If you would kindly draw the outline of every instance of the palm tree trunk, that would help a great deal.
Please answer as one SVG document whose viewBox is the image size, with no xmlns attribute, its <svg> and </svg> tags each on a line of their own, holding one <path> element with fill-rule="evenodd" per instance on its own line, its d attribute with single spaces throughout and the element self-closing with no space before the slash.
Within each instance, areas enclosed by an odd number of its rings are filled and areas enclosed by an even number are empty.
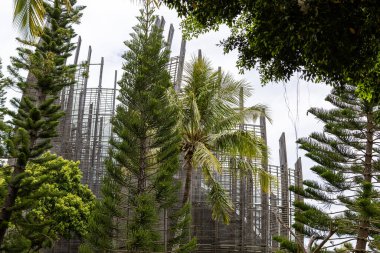
<svg viewBox="0 0 380 253">
<path fill-rule="evenodd" d="M 371 112 L 367 114 L 367 124 L 366 131 L 367 137 L 366 144 L 366 148 L 364 164 L 364 182 L 371 184 L 372 178 L 372 170 L 373 148 L 374 127 L 373 116 Z M 369 217 L 362 217 L 358 225 L 357 239 L 356 243 L 355 252 L 359 253 L 362 252 L 366 252 L 367 243 L 369 234 L 370 222 Z"/>
<path fill-rule="evenodd" d="M 184 160 L 184 166 L 186 173 L 186 179 L 184 189 L 182 205 L 183 206 L 188 202 L 190 201 L 191 186 L 192 180 L 192 173 L 193 169 L 192 162 L 193 152 L 189 152 L 185 155 Z"/>
</svg>

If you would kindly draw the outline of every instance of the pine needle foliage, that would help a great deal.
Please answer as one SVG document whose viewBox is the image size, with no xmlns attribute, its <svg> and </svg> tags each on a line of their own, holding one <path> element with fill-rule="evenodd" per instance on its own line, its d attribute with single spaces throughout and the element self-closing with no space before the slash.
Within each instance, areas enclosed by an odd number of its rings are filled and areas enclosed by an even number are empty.
<svg viewBox="0 0 380 253">
<path fill-rule="evenodd" d="M 2 210 L 0 216 L 0 245 L 2 245 L 5 234 L 7 230 L 14 211 L 15 201 L 20 190 L 24 190 L 20 184 L 21 180 L 25 175 L 25 169 L 28 162 L 40 163 L 47 162 L 50 157 L 39 157 L 51 147 L 50 140 L 57 135 L 56 128 L 60 118 L 63 114 L 60 110 L 60 106 L 55 103 L 62 88 L 72 84 L 75 67 L 70 65 L 66 65 L 66 61 L 76 46 L 69 41 L 76 36 L 71 24 L 78 22 L 81 15 L 80 12 L 83 7 L 73 7 L 70 12 L 60 1 L 56 0 L 51 4 L 45 4 L 46 17 L 50 24 L 45 27 L 38 43 L 19 39 L 22 46 L 17 49 L 19 56 L 10 58 L 12 65 L 9 69 L 13 77 L 10 82 L 14 86 L 19 88 L 23 95 L 21 99 L 10 100 L 17 110 L 8 112 L 11 117 L 10 125 L 13 129 L 12 134 L 6 141 L 9 156 L 15 160 L 10 180 L 7 185 L 7 193 L 2 201 Z M 29 73 L 26 79 L 21 76 L 19 71 L 25 71 Z M 73 6 L 76 1 L 71 1 Z"/>
<path fill-rule="evenodd" d="M 176 107 L 169 102 L 169 94 L 173 85 L 170 80 L 170 76 L 166 68 L 169 60 L 169 53 L 163 40 L 162 31 L 155 23 L 158 17 L 154 15 L 154 7 L 147 2 L 138 19 L 139 23 L 133 28 L 134 32 L 130 40 L 125 43 L 129 50 L 124 54 L 123 77 L 119 83 L 120 89 L 118 99 L 120 103 L 117 107 L 115 116 L 112 121 L 114 137 L 110 142 L 111 146 L 106 164 L 107 171 L 102 188 L 102 199 L 98 202 L 90 226 L 90 230 L 86 244 L 81 246 L 81 252 L 105 252 L 122 249 L 128 252 L 157 252 L 162 248 L 159 242 L 158 222 L 160 211 L 175 204 L 178 187 L 173 178 L 179 167 L 179 146 L 180 140 L 177 128 L 177 121 L 178 115 Z"/>
<path fill-rule="evenodd" d="M 334 106 L 332 109 L 312 108 L 308 111 L 325 124 L 322 133 L 313 132 L 308 138 L 301 138 L 298 142 L 301 148 L 307 151 L 306 155 L 318 164 L 310 168 L 320 180 L 305 180 L 302 188 L 291 187 L 291 190 L 309 200 L 305 202 L 296 201 L 294 204 L 298 211 L 296 211 L 294 228 L 301 234 L 313 239 L 308 252 L 325 252 L 322 250 L 331 250 L 334 246 L 327 242 L 345 242 L 345 246 L 336 248 L 336 252 L 343 252 L 344 248 L 350 252 L 365 252 L 369 249 L 378 250 L 378 239 L 380 214 L 379 189 L 378 179 L 380 174 L 378 158 L 380 149 L 377 139 L 380 132 L 380 128 L 375 120 L 378 116 L 379 112 L 374 103 L 362 100 L 358 98 L 354 87 L 347 86 L 341 89 L 335 89 L 325 99 Z M 352 250 L 347 249 L 352 244 Z"/>
<path fill-rule="evenodd" d="M 7 80 L 2 73 L 2 67 L 1 58 L 0 61 L 0 157 L 5 157 L 7 156 L 7 152 L 5 142 L 9 134 L 10 130 L 8 125 L 5 121 L 5 117 L 7 110 L 6 105 L 5 107 L 6 99 L 6 93 L 7 95 L 6 89 L 8 84 Z"/>
</svg>

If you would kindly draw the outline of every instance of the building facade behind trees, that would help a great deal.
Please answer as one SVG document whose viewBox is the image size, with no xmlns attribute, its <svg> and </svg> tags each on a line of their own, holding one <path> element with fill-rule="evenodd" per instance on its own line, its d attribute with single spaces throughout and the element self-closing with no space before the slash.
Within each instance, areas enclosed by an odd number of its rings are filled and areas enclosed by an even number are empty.
<svg viewBox="0 0 380 253">
<path fill-rule="evenodd" d="M 290 238 L 289 228 L 293 221 L 294 211 L 291 204 L 297 196 L 288 190 L 290 185 L 300 185 L 302 181 L 302 171 L 300 159 L 296 162 L 295 169 L 290 169 L 287 161 L 285 135 L 280 138 L 280 166 L 266 164 L 260 161 L 255 161 L 256 166 L 262 168 L 272 175 L 274 179 L 270 186 L 270 193 L 261 192 L 259 179 L 250 174 L 241 175 L 234 164 L 232 156 L 218 155 L 223 164 L 223 173 L 217 177 L 227 191 L 234 205 L 230 225 L 225 225 L 212 219 L 211 213 L 206 194 L 208 190 L 204 183 L 200 169 L 193 174 L 191 203 L 193 207 L 191 229 L 198 242 L 198 252 L 273 252 L 279 247 L 278 243 L 273 240 L 273 236 L 282 235 Z M 79 37 L 77 52 L 73 61 L 77 65 L 76 84 L 63 90 L 59 102 L 65 114 L 60 123 L 59 130 L 59 136 L 53 142 L 53 151 L 67 159 L 79 161 L 83 176 L 83 183 L 89 185 L 90 189 L 99 197 L 102 178 L 105 172 L 104 162 L 109 146 L 108 142 L 112 134 L 110 121 L 114 114 L 117 92 L 117 71 L 111 88 L 103 88 L 103 73 L 104 61 L 102 57 L 98 64 L 91 58 L 92 50 L 89 46 L 86 61 L 78 62 L 81 41 Z M 181 81 L 186 49 L 186 41 L 182 40 L 180 47 L 180 55 L 172 57 L 168 65 L 168 70 L 177 91 L 180 90 Z M 160 219 L 159 229 L 162 234 L 162 242 L 156 242 L 163 245 L 164 252 L 168 252 L 168 243 L 172 235 L 168 229 L 170 222 L 170 213 L 175 212 L 174 208 L 164 212 Z M 260 118 L 259 122 L 252 124 L 244 124 L 243 128 L 261 137 L 266 141 L 267 135 L 265 118 Z M 80 242 L 74 239 L 69 241 L 61 241 L 50 252 L 76 252 Z M 88 79 L 92 71 L 99 71 L 99 79 L 94 86 Z M 170 48 L 173 40 L 174 28 L 170 25 L 168 37 L 168 47 Z M 175 178 L 184 183 L 185 174 L 181 170 Z M 165 21 L 162 17 L 156 24 L 164 28 Z"/>
</svg>

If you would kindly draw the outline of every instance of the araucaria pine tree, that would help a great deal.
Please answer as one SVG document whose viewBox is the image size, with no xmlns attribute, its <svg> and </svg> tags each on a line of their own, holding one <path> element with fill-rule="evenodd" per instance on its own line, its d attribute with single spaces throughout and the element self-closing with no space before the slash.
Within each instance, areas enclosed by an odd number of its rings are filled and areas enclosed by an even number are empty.
<svg viewBox="0 0 380 253">
<path fill-rule="evenodd" d="M 178 117 L 176 108 L 169 102 L 169 92 L 173 87 L 167 68 L 169 53 L 163 40 L 162 29 L 155 24 L 158 17 L 153 15 L 153 7 L 148 0 L 138 19 L 139 23 L 133 28 L 134 32 L 131 39 L 125 43 L 129 50 L 124 54 L 123 77 L 119 83 L 120 87 L 118 99 L 120 103 L 117 107 L 115 116 L 112 122 L 113 128 L 113 138 L 110 143 L 109 158 L 106 162 L 107 173 L 103 181 L 102 196 L 94 212 L 86 244 L 81 246 L 81 252 L 102 252 L 114 250 L 123 250 L 127 252 L 158 252 L 162 246 L 159 242 L 160 238 L 158 224 L 160 211 L 170 206 L 175 202 L 177 188 L 173 176 L 179 168 L 179 144 L 180 140 L 176 125 L 176 121 Z"/>
<path fill-rule="evenodd" d="M 74 66 L 66 65 L 66 61 L 75 47 L 70 41 L 75 35 L 71 25 L 79 20 L 81 7 L 73 7 L 69 12 L 60 0 L 44 2 L 47 24 L 43 30 L 38 43 L 20 40 L 23 47 L 18 48 L 18 57 L 11 58 L 12 64 L 11 71 L 14 76 L 13 85 L 18 87 L 23 94 L 22 98 L 12 100 L 12 104 L 18 109 L 14 112 L 10 112 L 11 118 L 11 126 L 14 130 L 12 136 L 6 140 L 9 155 L 15 161 L 10 179 L 7 184 L 7 192 L 4 198 L 0 200 L 1 205 L 0 222 L 0 248 L 3 243 L 5 235 L 9 227 L 9 223 L 15 210 L 16 199 L 21 188 L 20 182 L 25 175 L 26 164 L 31 161 L 35 163 L 46 162 L 44 158 L 38 158 L 51 147 L 50 142 L 51 138 L 57 135 L 56 127 L 59 119 L 62 115 L 59 105 L 54 103 L 63 87 L 70 85 L 75 70 Z M 29 72 L 27 80 L 19 75 L 20 70 Z M 71 4 L 74 6 L 75 0 Z"/>
<path fill-rule="evenodd" d="M 9 129 L 8 125 L 4 122 L 5 118 L 6 111 L 7 111 L 5 106 L 6 98 L 6 93 L 7 95 L 6 88 L 7 84 L 6 79 L 2 73 L 2 67 L 1 58 L 0 61 L 0 157 L 5 157 L 6 151 L 5 143 L 4 142 L 8 135 Z"/>
<path fill-rule="evenodd" d="M 378 109 L 373 102 L 360 100 L 356 95 L 354 87 L 347 87 L 334 91 L 325 99 L 335 107 L 331 109 L 312 108 L 308 111 L 325 124 L 323 132 L 319 133 L 314 132 L 307 138 L 303 138 L 298 141 L 301 148 L 307 151 L 307 156 L 318 164 L 310 169 L 318 176 L 318 180 L 307 180 L 303 181 L 304 189 L 292 188 L 305 197 L 305 203 L 296 201 L 295 205 L 298 209 L 294 226 L 299 232 L 311 239 L 307 249 L 303 248 L 302 252 L 322 252 L 334 248 L 338 252 L 367 252 L 371 247 L 374 251 L 379 245 L 380 220 L 379 181 L 379 139 L 380 129 L 375 119 L 378 113 Z"/>
</svg>

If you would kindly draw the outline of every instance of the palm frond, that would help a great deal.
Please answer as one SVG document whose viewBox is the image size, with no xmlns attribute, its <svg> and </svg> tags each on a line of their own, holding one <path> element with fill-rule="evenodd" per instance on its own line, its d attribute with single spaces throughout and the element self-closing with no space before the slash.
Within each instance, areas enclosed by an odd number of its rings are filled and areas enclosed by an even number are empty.
<svg viewBox="0 0 380 253">
<path fill-rule="evenodd" d="M 31 39 L 40 36 L 43 28 L 45 15 L 46 12 L 44 6 L 44 0 L 14 0 L 14 4 L 13 21 L 14 25 L 19 29 L 22 35 L 26 38 Z M 71 12 L 72 8 L 70 0 L 61 0 L 64 5 L 65 5 L 67 10 Z"/>
<path fill-rule="evenodd" d="M 250 159 L 241 158 L 239 157 L 234 157 L 232 162 L 234 165 L 229 167 L 232 170 L 238 170 L 240 173 L 240 175 L 252 177 L 253 180 L 255 184 L 255 186 L 260 186 L 260 188 L 263 192 L 268 193 L 270 192 L 272 183 L 277 184 L 278 184 L 277 178 L 272 175 L 263 168 L 262 165 L 255 162 Z M 231 174 L 235 174 L 237 173 L 233 173 Z"/>
<path fill-rule="evenodd" d="M 195 152 L 194 152 L 192 160 L 194 168 L 201 167 L 205 167 L 210 168 L 218 173 L 222 173 L 222 166 L 218 159 L 213 153 L 213 152 L 206 147 L 204 143 L 200 142 L 197 142 L 195 146 Z"/>
<path fill-rule="evenodd" d="M 191 125 L 191 132 L 193 133 L 197 131 L 199 131 L 201 124 L 201 113 L 200 113 L 196 98 L 195 97 L 193 93 L 191 97 L 192 98 L 190 111 L 190 115 L 191 119 L 190 118 L 189 122 Z"/>
<path fill-rule="evenodd" d="M 216 117 L 216 114 L 213 115 L 213 120 L 214 124 L 212 126 L 212 131 L 215 132 L 227 131 L 236 128 L 244 119 L 244 122 L 248 122 L 252 120 L 255 121 L 259 117 L 263 116 L 271 123 L 272 121 L 270 116 L 270 112 L 268 107 L 264 105 L 258 104 L 253 106 L 242 109 L 234 108 L 233 111 L 230 107 L 229 110 L 219 110 L 220 117 Z"/>
<path fill-rule="evenodd" d="M 253 133 L 247 131 L 241 130 L 235 130 L 231 131 L 225 131 L 211 136 L 211 141 L 216 150 L 220 151 L 220 152 L 229 154 L 233 156 L 242 156 L 251 159 L 259 159 L 267 161 L 268 153 L 267 147 L 261 137 L 257 136 Z"/>
<path fill-rule="evenodd" d="M 72 7 L 70 1 L 71 0 L 62 0 L 62 1 L 65 5 L 67 10 L 70 11 L 71 11 Z"/>
<path fill-rule="evenodd" d="M 249 168 L 252 174 L 253 179 L 255 183 L 260 185 L 260 188 L 263 192 L 268 193 L 271 191 L 271 183 L 275 183 L 276 184 L 278 183 L 277 178 L 272 175 L 261 167 L 259 167 L 249 162 L 248 163 L 250 164 L 250 168 Z"/>
<path fill-rule="evenodd" d="M 264 170 L 261 168 L 254 167 L 254 175 L 258 175 L 259 179 L 260 187 L 261 185 L 261 190 L 266 193 L 269 193 L 271 189 L 271 183 L 273 182 L 276 184 L 278 184 L 277 178 L 272 175 L 268 172 Z"/>
<path fill-rule="evenodd" d="M 252 88 L 246 80 L 235 80 L 233 76 L 229 73 L 222 72 L 219 76 L 221 77 L 217 79 L 217 94 L 216 98 L 217 98 L 232 107 L 239 106 L 241 99 L 245 100 L 252 95 Z M 243 92 L 241 93 L 242 88 Z"/>
<path fill-rule="evenodd" d="M 211 204 L 212 214 L 212 218 L 215 220 L 222 221 L 226 224 L 229 224 L 230 220 L 231 213 L 233 209 L 233 205 L 225 190 L 218 181 L 216 181 L 212 175 L 212 173 L 209 168 L 205 167 L 202 169 L 206 184 L 210 187 L 210 191 L 208 196 Z"/>
<path fill-rule="evenodd" d="M 261 104 L 256 104 L 256 105 L 244 108 L 240 113 L 243 114 L 243 117 L 248 120 L 253 119 L 254 122 L 258 117 L 262 116 L 266 118 L 271 124 L 272 122 L 272 120 L 270 116 L 270 110 L 268 106 Z"/>
<path fill-rule="evenodd" d="M 43 0 L 14 0 L 14 16 L 13 21 L 14 23 L 25 37 L 34 37 L 40 34 L 42 30 L 43 23 L 45 14 L 45 9 L 43 5 Z"/>
<path fill-rule="evenodd" d="M 209 104 L 207 114 L 207 118 L 204 122 L 204 127 L 207 131 L 212 132 L 218 132 L 226 130 L 233 129 L 239 124 L 241 123 L 242 119 L 241 115 L 235 110 L 231 107 L 226 104 L 214 101 Z"/>
<path fill-rule="evenodd" d="M 182 110 L 182 151 L 185 156 L 191 155 L 192 164 L 194 168 L 201 168 L 206 184 L 209 188 L 209 197 L 212 207 L 212 219 L 223 220 L 224 224 L 229 222 L 229 216 L 232 206 L 227 194 L 220 184 L 213 176 L 222 172 L 222 166 L 216 154 L 226 155 L 230 157 L 241 157 L 247 160 L 259 159 L 263 163 L 267 163 L 268 151 L 266 145 L 259 136 L 244 130 L 234 130 L 244 119 L 261 116 L 265 116 L 269 119 L 267 106 L 257 105 L 238 110 L 244 100 L 250 96 L 252 90 L 245 80 L 236 81 L 230 74 L 212 70 L 210 62 L 203 57 L 195 58 L 185 65 L 184 82 L 178 101 Z M 263 170 L 259 171 L 249 163 L 251 174 L 258 177 L 264 191 L 270 191 L 270 175 Z"/>
</svg>

